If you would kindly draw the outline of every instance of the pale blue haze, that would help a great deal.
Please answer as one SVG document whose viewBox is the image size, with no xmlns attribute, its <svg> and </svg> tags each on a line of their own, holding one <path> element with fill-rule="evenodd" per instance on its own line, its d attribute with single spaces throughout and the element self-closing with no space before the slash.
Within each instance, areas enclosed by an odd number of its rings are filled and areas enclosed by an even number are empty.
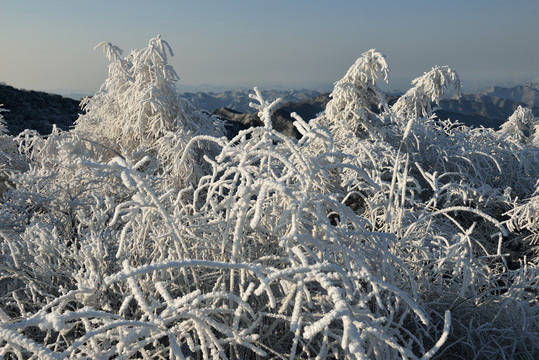
<svg viewBox="0 0 539 360">
<path fill-rule="evenodd" d="M 160 33 L 170 44 L 177 55 L 170 61 L 181 77 L 179 87 L 199 86 L 205 84 L 228 87 L 257 85 L 269 87 L 313 88 L 330 84 L 339 79 L 362 52 L 374 47 L 384 53 L 392 70 L 390 88 L 402 88 L 414 78 L 436 65 L 448 65 L 457 70 L 463 82 L 515 80 L 530 81 L 539 76 L 539 0 L 443 1 L 324 1 L 312 0 L 232 1 L 100 0 L 88 1 L 66 0 L 0 0 L 0 81 L 17 87 L 40 90 L 67 89 L 74 91 L 95 91 L 105 79 L 107 62 L 102 52 L 92 50 L 98 42 L 109 41 L 125 50 L 144 47 L 149 39 Z"/>
</svg>

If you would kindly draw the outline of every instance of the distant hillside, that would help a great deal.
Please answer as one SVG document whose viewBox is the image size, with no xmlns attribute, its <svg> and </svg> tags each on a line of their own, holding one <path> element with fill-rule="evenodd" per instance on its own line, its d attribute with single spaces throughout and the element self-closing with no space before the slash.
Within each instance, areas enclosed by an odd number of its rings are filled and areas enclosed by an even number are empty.
<svg viewBox="0 0 539 360">
<path fill-rule="evenodd" d="M 72 125 L 82 111 L 77 100 L 43 92 L 23 90 L 4 84 L 0 84 L 0 103 L 9 112 L 2 112 L 10 134 L 16 135 L 26 129 L 32 129 L 37 131 L 41 134 L 50 134 L 53 124 L 64 130 L 68 130 Z"/>
<path fill-rule="evenodd" d="M 492 120 L 483 116 L 477 114 L 471 115 L 465 115 L 461 113 L 457 113 L 449 111 L 447 111 L 442 108 L 436 111 L 435 112 L 438 118 L 442 120 L 446 120 L 449 119 L 453 121 L 457 121 L 470 127 L 474 127 L 476 128 L 481 127 L 497 129 L 505 121 L 497 120 Z"/>
<path fill-rule="evenodd" d="M 295 112 L 305 120 L 309 120 L 317 116 L 317 114 L 324 110 L 326 105 L 329 100 L 329 94 L 320 94 L 298 102 L 287 102 L 275 110 L 272 116 L 272 122 L 273 128 L 289 136 L 300 136 L 293 124 L 294 119 L 290 115 Z M 237 131 L 254 126 L 264 126 L 256 113 L 243 113 L 227 107 L 223 107 L 214 110 L 212 114 L 230 122 L 229 132 L 229 136 L 233 136 Z"/>
<path fill-rule="evenodd" d="M 506 121 L 519 105 L 526 106 L 539 102 L 539 97 L 535 98 L 532 86 L 522 92 L 519 87 L 511 88 L 496 87 L 494 91 L 488 92 L 494 95 L 480 94 L 464 94 L 458 98 L 446 99 L 439 102 L 441 109 L 435 112 L 442 119 L 449 119 L 460 122 L 469 126 L 477 127 L 482 126 L 486 127 L 497 128 Z M 255 110 L 247 106 L 251 100 L 247 95 L 253 91 L 229 91 L 224 93 L 186 93 L 185 96 L 200 108 L 204 108 L 225 119 L 241 124 L 240 126 L 249 126 L 258 125 Z M 268 91 L 263 94 L 269 101 L 281 97 L 291 100 L 281 106 L 274 114 L 275 127 L 281 129 L 290 135 L 296 134 L 292 124 L 291 112 L 295 111 L 305 119 L 311 119 L 318 113 L 324 110 L 326 104 L 329 99 L 329 94 L 313 94 L 299 90 L 289 94 L 279 91 Z M 389 96 L 388 101 L 391 105 L 399 96 Z M 535 114 L 539 117 L 539 108 L 531 107 Z M 527 102 L 517 101 L 513 99 L 527 100 Z M 508 98 L 512 94 L 512 99 Z"/>
<path fill-rule="evenodd" d="M 228 108 L 243 113 L 250 113 L 256 111 L 248 105 L 254 100 L 249 98 L 249 94 L 253 94 L 254 90 L 231 90 L 220 93 L 212 92 L 199 92 L 195 93 L 187 92 L 181 94 L 181 96 L 187 99 L 197 108 L 211 112 L 216 109 L 221 108 Z M 283 103 L 300 102 L 321 94 L 316 90 L 300 89 L 298 90 L 262 90 L 261 92 L 264 98 L 271 101 L 282 97 Z"/>
<path fill-rule="evenodd" d="M 519 105 L 525 107 L 531 108 L 535 116 L 539 116 L 539 85 L 530 84 L 508 87 L 494 86 L 477 94 L 465 94 L 457 99 L 451 99 L 443 100 L 439 103 L 443 110 L 439 112 L 439 116 L 443 118 L 449 117 L 454 120 L 459 120 L 466 124 L 475 126 L 482 125 L 486 127 L 492 127 L 496 128 L 508 119 Z"/>
<path fill-rule="evenodd" d="M 457 99 L 442 100 L 439 105 L 441 109 L 435 112 L 440 119 L 450 119 L 474 127 L 488 127 L 496 129 L 503 124 L 519 105 L 526 106 L 526 104 L 496 97 L 477 94 L 479 95 L 463 95 Z M 285 103 L 273 113 L 274 128 L 291 136 L 299 135 L 292 124 L 293 120 L 290 114 L 294 111 L 307 120 L 314 118 L 319 113 L 324 110 L 329 99 L 329 94 L 325 93 L 301 101 Z M 216 109 L 212 113 L 231 122 L 231 128 L 236 127 L 231 132 L 251 126 L 258 126 L 262 124 L 252 108 L 245 112 L 239 111 L 235 106 L 239 103 L 232 103 L 227 106 Z M 213 98 L 214 94 L 204 94 L 205 101 L 210 104 L 219 102 Z M 388 96 L 388 103 L 393 104 L 399 96 Z M 539 109 L 533 108 L 534 112 L 539 116 Z M 267 97 L 270 101 L 276 97 Z"/>
</svg>

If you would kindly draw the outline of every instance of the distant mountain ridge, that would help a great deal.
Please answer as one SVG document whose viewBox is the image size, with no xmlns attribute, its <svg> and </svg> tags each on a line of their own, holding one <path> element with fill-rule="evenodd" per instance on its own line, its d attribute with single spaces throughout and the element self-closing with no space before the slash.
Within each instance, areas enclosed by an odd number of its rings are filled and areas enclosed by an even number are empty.
<svg viewBox="0 0 539 360">
<path fill-rule="evenodd" d="M 489 88 L 481 93 L 483 95 L 492 96 L 509 100 L 523 103 L 531 107 L 539 107 L 539 84 L 529 83 L 531 84 L 511 87 L 509 88 L 498 86 L 493 86 Z"/>
<path fill-rule="evenodd" d="M 519 106 L 530 107 L 535 115 L 539 117 L 539 108 L 531 106 L 525 103 L 519 101 L 515 101 L 505 98 L 481 94 L 465 94 L 457 98 L 445 99 L 440 101 L 439 105 L 443 110 L 464 115 L 467 117 L 472 116 L 482 117 L 488 119 L 496 127 L 504 123 Z M 463 123 L 465 119 L 460 119 Z M 459 120 L 458 118 L 453 120 Z"/>
<path fill-rule="evenodd" d="M 535 115 L 539 117 L 539 89 L 537 85 L 524 85 L 507 88 L 496 86 L 476 94 L 464 94 L 459 97 L 441 100 L 439 104 L 440 109 L 436 113 L 440 118 L 445 119 L 457 120 L 467 125 L 476 127 L 480 126 L 498 128 L 519 106 L 530 107 Z M 238 122 L 252 124 L 253 117 L 246 114 L 254 114 L 255 110 L 249 107 L 251 100 L 248 95 L 253 92 L 245 89 L 220 93 L 184 93 L 183 95 L 199 108 L 207 110 L 232 121 L 242 118 Z M 306 119 L 311 119 L 319 112 L 323 111 L 329 98 L 328 93 L 322 94 L 315 91 L 295 90 L 289 93 L 281 90 L 263 92 L 263 96 L 268 100 L 274 100 L 280 96 L 286 100 L 279 110 L 275 112 L 274 117 L 282 116 L 290 119 L 290 112 L 285 116 L 286 108 L 294 104 L 289 110 L 293 110 Z M 322 101 L 310 100 L 321 96 Z M 231 114 L 230 110 L 234 110 L 235 114 Z M 303 111 L 308 107 L 309 111 Z"/>
<path fill-rule="evenodd" d="M 465 94 L 457 98 L 443 99 L 439 104 L 441 109 L 436 112 L 441 119 L 457 120 L 469 126 L 498 128 L 515 110 L 519 105 L 530 107 L 535 115 L 539 118 L 539 85 L 530 84 L 506 88 L 499 86 L 495 86 L 476 94 Z M 10 134 L 17 134 L 27 128 L 36 130 L 43 135 L 49 134 L 53 124 L 67 131 L 82 112 L 77 100 L 43 92 L 22 90 L 0 83 L 0 104 L 9 111 L 3 113 Z M 219 93 L 213 92 L 206 93 L 202 92 L 193 93 L 189 92 L 180 94 L 197 108 L 220 117 L 228 121 L 229 136 L 232 136 L 240 130 L 252 126 L 260 126 L 261 123 L 256 114 L 256 110 L 250 107 L 252 90 L 230 90 Z M 324 110 L 329 99 L 329 93 L 323 94 L 314 90 L 301 89 L 297 90 L 262 90 L 263 97 L 269 102 L 282 97 L 283 102 L 273 115 L 274 128 L 290 136 L 298 136 L 297 132 L 293 125 L 292 112 L 296 112 L 306 120 L 312 119 Z M 390 96 L 388 100 L 395 101 L 399 96 Z"/>
<path fill-rule="evenodd" d="M 191 102 L 196 108 L 210 112 L 219 108 L 228 108 L 243 113 L 250 113 L 256 111 L 248 104 L 254 101 L 249 98 L 249 94 L 254 94 L 254 90 L 230 90 L 219 93 L 211 92 L 196 92 L 198 93 L 186 92 L 179 94 Z M 288 103 L 299 102 L 320 95 L 319 91 L 306 89 L 292 89 L 290 90 L 261 90 L 263 98 L 271 101 L 281 97 L 284 103 Z"/>
<path fill-rule="evenodd" d="M 539 117 L 539 84 L 532 83 L 525 85 L 520 85 L 508 87 L 498 86 L 493 86 L 477 94 L 465 94 L 457 99 L 448 99 L 440 101 L 440 105 L 444 111 L 461 114 L 465 117 L 475 117 L 475 120 L 482 118 L 487 122 L 491 123 L 491 127 L 497 127 L 507 120 L 519 106 L 528 107 L 533 110 L 534 116 Z M 465 123 L 464 119 L 460 120 Z"/>
<path fill-rule="evenodd" d="M 274 111 L 272 115 L 272 122 L 273 128 L 286 135 L 296 137 L 300 134 L 293 125 L 294 120 L 290 114 L 296 113 L 307 121 L 315 117 L 324 110 L 326 105 L 329 100 L 329 93 L 317 95 L 297 102 L 286 102 Z M 243 113 L 227 107 L 223 107 L 214 110 L 212 114 L 230 122 L 236 124 L 237 130 L 245 129 L 254 126 L 264 126 L 256 113 Z"/>
</svg>

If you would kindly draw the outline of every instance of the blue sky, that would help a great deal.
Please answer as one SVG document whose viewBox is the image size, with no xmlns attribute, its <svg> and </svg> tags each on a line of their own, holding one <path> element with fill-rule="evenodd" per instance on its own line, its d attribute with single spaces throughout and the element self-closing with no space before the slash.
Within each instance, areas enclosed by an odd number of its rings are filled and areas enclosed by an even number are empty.
<svg viewBox="0 0 539 360">
<path fill-rule="evenodd" d="M 377 1 L 257 0 L 140 1 L 136 0 L 0 0 L 0 81 L 21 88 L 40 90 L 64 89 L 87 92 L 96 91 L 107 76 L 107 61 L 101 51 L 93 51 L 94 46 L 103 41 L 109 41 L 126 51 L 146 46 L 149 39 L 159 34 L 171 45 L 175 53 L 171 63 L 180 76 L 179 88 L 206 84 L 225 87 L 269 87 L 312 88 L 336 82 L 365 50 L 375 48 L 385 54 L 392 72 L 389 88 L 404 88 L 410 81 L 435 65 L 449 65 L 458 72 L 465 86 L 478 81 L 530 80 L 539 77 L 539 0 L 424 1 L 382 0 Z"/>
</svg>

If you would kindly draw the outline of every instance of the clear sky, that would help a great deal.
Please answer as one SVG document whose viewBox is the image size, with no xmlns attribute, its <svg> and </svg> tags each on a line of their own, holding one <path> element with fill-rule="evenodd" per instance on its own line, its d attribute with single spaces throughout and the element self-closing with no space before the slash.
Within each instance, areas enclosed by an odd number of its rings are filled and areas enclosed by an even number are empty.
<svg viewBox="0 0 539 360">
<path fill-rule="evenodd" d="M 226 87 L 245 86 L 311 88 L 337 81 L 364 51 L 375 48 L 385 54 L 392 72 L 389 88 L 400 88 L 435 65 L 449 65 L 458 72 L 464 84 L 482 80 L 530 80 L 539 77 L 539 0 L 377 0 L 194 0 L 190 1 L 176 0 L 0 0 L 0 81 L 19 88 L 39 90 L 68 89 L 74 92 L 94 92 L 106 78 L 108 62 L 100 50 L 94 51 L 94 45 L 107 40 L 126 51 L 145 47 L 149 39 L 160 33 L 176 52 L 171 62 L 180 76 L 179 88 L 206 84 Z"/>
</svg>

